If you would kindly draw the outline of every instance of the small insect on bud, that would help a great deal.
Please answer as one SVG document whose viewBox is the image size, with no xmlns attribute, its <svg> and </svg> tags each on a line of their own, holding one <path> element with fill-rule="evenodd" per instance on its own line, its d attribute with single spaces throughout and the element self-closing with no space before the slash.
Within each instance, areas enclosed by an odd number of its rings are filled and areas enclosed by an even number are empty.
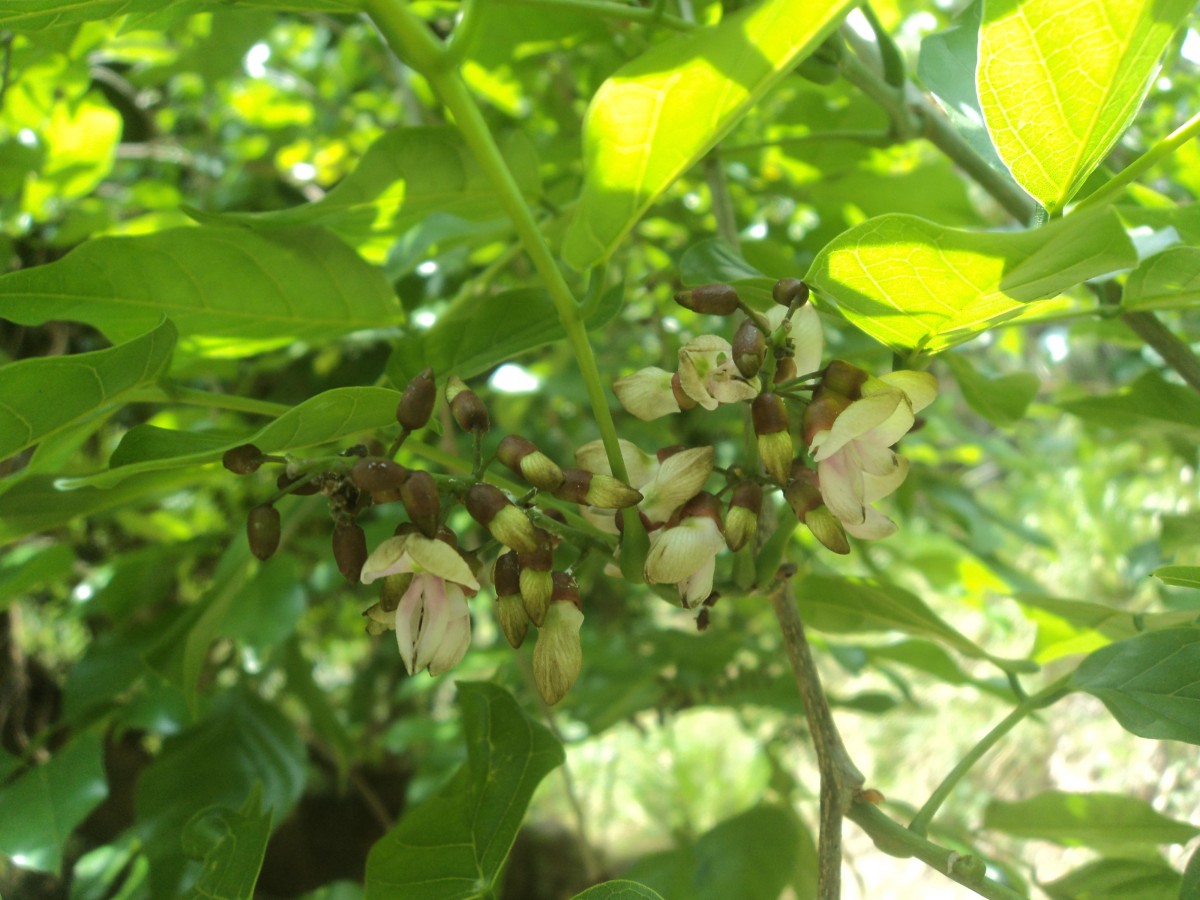
<svg viewBox="0 0 1200 900">
<path fill-rule="evenodd" d="M 553 565 L 553 543 L 550 535 L 542 529 L 537 529 L 538 547 L 531 552 L 519 554 L 520 566 L 519 587 L 525 610 L 529 618 L 540 627 L 543 623 L 552 596 L 554 584 L 551 572 Z"/>
<path fill-rule="evenodd" d="M 772 290 L 772 296 L 776 303 L 789 307 L 794 306 L 798 308 L 807 302 L 810 292 L 809 288 L 803 281 L 793 278 L 785 278 L 777 281 Z"/>
<path fill-rule="evenodd" d="M 257 471 L 267 456 L 255 445 L 248 443 L 232 448 L 224 453 L 222 460 L 223 466 L 228 470 L 239 475 L 247 475 Z"/>
<path fill-rule="evenodd" d="M 457 376 L 451 376 L 446 385 L 445 394 L 455 421 L 464 432 L 483 433 L 490 429 L 490 419 L 486 408 L 480 398 Z"/>
<path fill-rule="evenodd" d="M 677 304 L 698 313 L 723 316 L 729 316 L 739 308 L 740 298 L 735 289 L 727 284 L 706 284 L 693 289 L 678 292 L 673 296 Z"/>
<path fill-rule="evenodd" d="M 247 532 L 250 549 L 254 556 L 261 560 L 266 560 L 274 554 L 280 542 L 280 513 L 270 504 L 262 504 L 252 508 L 249 512 L 247 522 Z"/>
<path fill-rule="evenodd" d="M 753 423 L 760 457 L 767 472 L 777 484 L 786 485 L 793 455 L 792 439 L 788 430 L 788 419 L 784 399 L 776 394 L 763 393 L 754 399 L 751 406 Z"/>
<path fill-rule="evenodd" d="M 510 551 L 497 558 L 493 571 L 492 578 L 497 597 L 497 616 L 501 629 L 510 645 L 515 649 L 521 646 L 527 634 L 530 621 L 520 594 L 519 577 L 520 567 L 516 552 Z"/>
<path fill-rule="evenodd" d="M 560 499 L 603 509 L 620 509 L 636 505 L 643 499 L 643 495 L 618 479 L 608 475 L 592 473 L 580 468 L 563 468 L 564 482 L 553 494 Z"/>
<path fill-rule="evenodd" d="M 438 534 L 438 521 L 441 507 L 436 481 L 430 473 L 420 470 L 412 470 L 400 489 L 400 496 L 411 521 L 427 537 L 432 538 Z"/>
<path fill-rule="evenodd" d="M 572 577 L 562 572 L 555 572 L 553 599 L 537 638 L 533 662 L 534 678 L 539 694 L 548 705 L 553 705 L 563 698 L 577 679 L 582 667 L 582 651 L 579 633 L 583 621 L 578 586 Z"/>
<path fill-rule="evenodd" d="M 562 469 L 547 456 L 539 451 L 534 443 L 515 435 L 508 435 L 501 440 L 496 452 L 498 459 L 530 484 L 542 490 L 555 491 L 563 482 Z"/>
<path fill-rule="evenodd" d="M 333 555 L 341 573 L 351 585 L 356 584 L 360 581 L 360 573 L 369 555 L 364 530 L 354 522 L 338 522 L 334 528 L 332 536 Z"/>
<path fill-rule="evenodd" d="M 357 461 L 350 472 L 350 479 L 360 491 L 370 494 L 374 503 L 394 502 L 401 499 L 401 489 L 409 474 L 409 470 L 389 459 L 377 457 L 368 457 Z"/>
<path fill-rule="evenodd" d="M 732 344 L 732 353 L 735 364 L 742 375 L 747 378 L 752 378 L 757 375 L 766 357 L 767 343 L 765 335 L 749 318 L 742 322 L 735 334 Z"/>
<path fill-rule="evenodd" d="M 397 406 L 396 413 L 397 421 L 407 430 L 414 431 L 424 427 L 431 416 L 436 400 L 436 387 L 432 368 L 426 368 L 408 383 Z"/>
<path fill-rule="evenodd" d="M 302 496 L 313 495 L 321 491 L 321 485 L 319 479 L 312 479 L 289 491 L 292 495 Z M 280 492 L 286 490 L 302 479 L 289 477 L 286 472 L 281 472 L 276 481 L 277 488 Z"/>
<path fill-rule="evenodd" d="M 725 535 L 727 546 L 734 552 L 738 551 L 753 539 L 757 531 L 758 519 L 763 505 L 763 490 L 757 482 L 746 481 L 737 485 L 733 491 L 725 521 Z"/>
<path fill-rule="evenodd" d="M 519 552 L 530 552 L 537 548 L 536 529 L 524 512 L 512 504 L 506 495 L 493 485 L 478 482 L 469 489 L 464 500 L 468 513 L 491 533 L 493 537 L 501 543 Z"/>
</svg>

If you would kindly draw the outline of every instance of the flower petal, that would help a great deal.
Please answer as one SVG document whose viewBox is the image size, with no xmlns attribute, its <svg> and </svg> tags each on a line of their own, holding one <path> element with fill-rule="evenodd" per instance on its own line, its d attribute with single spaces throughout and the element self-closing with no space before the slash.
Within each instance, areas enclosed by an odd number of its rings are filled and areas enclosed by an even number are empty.
<svg viewBox="0 0 1200 900">
<path fill-rule="evenodd" d="M 395 631 L 401 658 L 409 675 L 415 674 L 414 663 L 416 642 L 419 636 L 424 603 L 421 586 L 415 578 L 395 611 Z"/>
<path fill-rule="evenodd" d="M 889 472 L 883 475 L 875 475 L 869 472 L 864 472 L 863 478 L 864 488 L 864 502 L 868 504 L 887 496 L 894 492 L 904 481 L 909 471 L 909 461 L 901 457 L 896 457 L 897 465 Z"/>
<path fill-rule="evenodd" d="M 830 511 L 841 521 L 848 524 L 861 524 L 866 516 L 865 490 L 861 469 L 850 460 L 847 453 L 843 452 L 834 455 L 818 463 L 818 482 L 822 498 Z"/>
<path fill-rule="evenodd" d="M 409 563 L 405 550 L 409 535 L 390 538 L 381 543 L 369 556 L 360 573 L 360 579 L 363 584 L 368 584 L 388 575 L 413 571 L 406 567 Z"/>
<path fill-rule="evenodd" d="M 687 517 L 680 525 L 665 529 L 653 540 L 645 565 L 645 577 L 648 582 L 673 584 L 686 580 L 709 562 L 725 544 L 716 522 L 705 516 Z"/>
<path fill-rule="evenodd" d="M 788 338 L 793 342 L 794 350 L 793 357 L 798 375 L 805 375 L 820 370 L 823 350 L 823 331 L 817 311 L 811 304 L 806 304 L 792 314 Z M 767 312 L 767 319 L 774 330 L 779 327 L 787 313 L 787 307 L 776 305 Z"/>
<path fill-rule="evenodd" d="M 756 381 L 746 379 L 737 368 L 734 362 L 730 360 L 718 366 L 710 372 L 706 385 L 709 392 L 719 403 L 734 403 L 752 399 L 758 395 L 759 391 Z"/>
<path fill-rule="evenodd" d="M 715 454 L 714 448 L 710 446 L 683 450 L 668 457 L 660 466 L 655 476 L 645 487 L 639 508 L 651 523 L 665 522 L 685 503 L 702 490 L 713 469 Z"/>
<path fill-rule="evenodd" d="M 906 370 L 901 370 L 885 374 L 879 379 L 887 384 L 900 389 L 909 399 L 914 413 L 919 412 L 927 406 L 937 397 L 937 384 L 936 379 L 931 373 Z"/>
<path fill-rule="evenodd" d="M 643 451 L 630 441 L 619 438 L 620 451 L 629 476 L 629 485 L 636 489 L 650 481 L 657 469 L 658 463 L 655 457 Z M 596 440 L 583 445 L 575 451 L 577 466 L 595 474 L 613 475 L 602 440 Z"/>
<path fill-rule="evenodd" d="M 436 576 L 425 574 L 414 577 L 414 588 L 419 582 L 424 604 L 414 651 L 415 658 L 413 664 L 415 671 L 419 672 L 427 669 L 444 638 L 450 617 L 450 609 L 445 582 Z"/>
<path fill-rule="evenodd" d="M 862 539 L 879 539 L 889 536 L 897 530 L 895 523 L 872 507 L 867 506 L 865 520 L 858 525 L 843 521 L 844 528 L 849 534 Z"/>
<path fill-rule="evenodd" d="M 715 569 L 715 554 L 699 569 L 686 579 L 676 585 L 682 605 L 686 608 L 693 609 L 703 603 L 712 592 Z"/>
<path fill-rule="evenodd" d="M 836 418 L 828 435 L 821 440 L 819 446 L 813 452 L 815 461 L 819 462 L 842 449 L 848 442 L 859 438 L 888 420 L 905 400 L 903 393 L 896 390 L 876 393 L 853 402 Z M 818 444 L 815 437 L 813 444 Z"/>
<path fill-rule="evenodd" d="M 429 672 L 431 676 L 437 676 L 457 665 L 465 655 L 470 644 L 471 628 L 469 609 L 462 592 L 455 585 L 447 585 L 447 625 L 441 641 L 434 651 L 429 663 Z"/>
<path fill-rule="evenodd" d="M 649 367 L 617 380 L 613 385 L 614 394 L 625 409 L 638 418 L 647 421 L 681 411 L 672 388 L 673 373 L 656 367 Z"/>
<path fill-rule="evenodd" d="M 414 534 L 409 536 L 407 550 L 413 561 L 415 567 L 410 571 L 423 571 L 474 591 L 479 590 L 479 585 L 469 566 L 458 551 L 443 541 Z"/>
</svg>

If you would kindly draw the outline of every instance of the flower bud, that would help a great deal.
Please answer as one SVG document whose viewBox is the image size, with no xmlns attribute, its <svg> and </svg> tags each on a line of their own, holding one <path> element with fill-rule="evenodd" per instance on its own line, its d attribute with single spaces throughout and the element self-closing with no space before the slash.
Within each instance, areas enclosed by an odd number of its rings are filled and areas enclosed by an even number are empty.
<svg viewBox="0 0 1200 900">
<path fill-rule="evenodd" d="M 561 572 L 555 572 L 554 577 L 555 586 L 554 597 L 538 635 L 533 658 L 534 680 L 540 695 L 548 705 L 554 705 L 562 699 L 579 676 L 582 665 L 582 651 L 579 633 L 584 618 L 579 603 L 578 587 L 573 578 Z"/>
<path fill-rule="evenodd" d="M 520 552 L 528 552 L 537 548 L 536 528 L 523 511 L 514 506 L 505 494 L 494 486 L 479 482 L 468 490 L 464 502 L 469 514 L 482 525 L 502 544 Z"/>
<path fill-rule="evenodd" d="M 293 495 L 300 496 L 313 495 L 321 491 L 321 483 L 316 479 L 308 481 L 289 492 Z M 281 472 L 276 481 L 277 489 L 282 492 L 300 480 L 300 477 L 294 478 L 289 477 L 286 472 Z"/>
<path fill-rule="evenodd" d="M 752 418 L 757 441 L 759 455 L 767 472 L 775 482 L 781 485 L 786 485 L 793 455 L 792 439 L 788 430 L 788 420 L 785 402 L 779 395 L 762 393 L 752 401 Z"/>
<path fill-rule="evenodd" d="M 407 430 L 414 431 L 423 427 L 427 424 L 436 401 L 436 389 L 433 370 L 427 367 L 408 383 L 397 406 L 396 417 L 399 423 Z"/>
<path fill-rule="evenodd" d="M 223 454 L 222 463 L 227 470 L 239 475 L 247 475 L 257 471 L 265 459 L 265 455 L 257 446 L 247 443 L 230 449 Z"/>
<path fill-rule="evenodd" d="M 490 429 L 490 418 L 482 401 L 458 376 L 451 376 L 446 384 L 445 394 L 455 421 L 464 432 L 483 433 Z"/>
<path fill-rule="evenodd" d="M 438 534 L 438 520 L 440 513 L 440 500 L 435 479 L 428 472 L 421 470 L 413 470 L 400 489 L 401 499 L 412 523 L 427 537 L 432 538 Z"/>
<path fill-rule="evenodd" d="M 530 620 L 526 612 L 519 588 L 519 577 L 520 567 L 516 552 L 510 551 L 497 558 L 493 571 L 492 578 L 497 597 L 497 617 L 501 629 L 510 645 L 515 649 L 521 646 L 527 634 Z"/>
<path fill-rule="evenodd" d="M 357 461 L 350 471 L 350 479 L 360 491 L 370 494 L 374 503 L 394 502 L 401 499 L 401 489 L 409 474 L 409 470 L 389 459 L 377 457 L 368 457 Z"/>
<path fill-rule="evenodd" d="M 865 371 L 842 360 L 833 360 L 825 367 L 820 384 L 822 388 L 836 393 L 851 400 L 861 399 L 862 395 L 862 387 L 869 379 L 869 374 Z"/>
<path fill-rule="evenodd" d="M 799 373 L 794 359 L 788 355 L 777 361 L 776 367 L 773 378 L 773 384 L 781 384 L 797 377 Z"/>
<path fill-rule="evenodd" d="M 532 442 L 515 435 L 509 435 L 502 439 L 496 451 L 497 457 L 501 462 L 537 488 L 553 492 L 563 483 L 563 474 L 561 468 L 547 456 L 538 450 Z"/>
<path fill-rule="evenodd" d="M 785 306 L 802 306 L 807 302 L 810 292 L 809 288 L 803 281 L 793 278 L 785 278 L 777 281 L 772 290 L 772 296 L 776 303 Z"/>
<path fill-rule="evenodd" d="M 274 554 L 280 542 L 280 513 L 270 504 L 262 504 L 252 508 L 249 512 L 247 522 L 247 533 L 250 548 L 254 556 L 261 560 L 266 560 Z"/>
<path fill-rule="evenodd" d="M 850 549 L 844 528 L 841 523 L 826 506 L 818 486 L 817 473 L 797 460 L 791 470 L 791 477 L 785 489 L 784 496 L 792 510 L 822 544 L 835 553 L 848 554 Z"/>
<path fill-rule="evenodd" d="M 744 481 L 734 488 L 725 521 L 725 534 L 727 546 L 734 552 L 738 551 L 753 539 L 756 534 L 763 501 L 763 490 L 757 482 Z"/>
<path fill-rule="evenodd" d="M 642 494 L 618 479 L 608 475 L 592 473 L 580 468 L 567 468 L 562 470 L 564 477 L 563 483 L 553 494 L 560 499 L 603 509 L 621 509 L 635 505 L 643 499 Z"/>
<path fill-rule="evenodd" d="M 767 349 L 766 337 L 751 319 L 746 318 L 739 327 L 732 343 L 733 358 L 739 372 L 746 378 L 752 378 L 757 375 L 766 357 Z"/>
<path fill-rule="evenodd" d="M 538 547 L 532 552 L 520 554 L 519 588 L 527 615 L 538 627 L 542 625 L 553 593 L 554 583 L 551 571 L 553 567 L 553 546 L 549 534 L 538 528 Z"/>
<path fill-rule="evenodd" d="M 364 530 L 354 522 L 337 522 L 334 528 L 332 538 L 333 555 L 340 571 L 350 584 L 358 584 L 360 573 L 369 555 Z"/>
<path fill-rule="evenodd" d="M 376 603 L 366 609 L 362 614 L 367 620 L 367 633 L 371 636 L 379 636 L 390 630 L 395 630 L 395 609 L 389 610 L 384 609 L 381 603 Z"/>
<path fill-rule="evenodd" d="M 724 284 L 705 284 L 694 289 L 677 292 L 673 297 L 679 305 L 698 313 L 722 316 L 727 316 L 739 309 L 740 299 L 734 287 Z"/>
</svg>

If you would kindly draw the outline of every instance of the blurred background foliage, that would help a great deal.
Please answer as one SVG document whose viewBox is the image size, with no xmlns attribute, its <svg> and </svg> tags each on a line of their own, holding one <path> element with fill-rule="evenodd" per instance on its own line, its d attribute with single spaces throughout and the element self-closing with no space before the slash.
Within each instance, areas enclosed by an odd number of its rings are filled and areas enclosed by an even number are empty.
<svg viewBox="0 0 1200 900">
<path fill-rule="evenodd" d="M 329 520 L 320 497 L 283 500 L 284 549 L 267 563 L 252 562 L 241 534 L 246 510 L 275 491 L 265 473 L 239 479 L 217 466 L 153 473 L 64 501 L 52 479 L 100 471 L 128 428 L 144 423 L 201 433 L 244 433 L 265 418 L 217 408 L 132 401 L 0 465 L 0 685 L 0 777 L 44 761 L 43 776 L 0 786 L 0 893 L 7 897 L 175 897 L 198 878 L 209 829 L 199 813 L 212 805 L 243 810 L 257 780 L 274 815 L 258 896 L 357 898 L 369 848 L 405 811 L 432 794 L 465 757 L 453 680 L 493 680 L 566 742 L 568 766 L 542 784 L 508 866 L 506 898 L 561 897 L 618 873 L 653 884 L 667 897 L 812 897 L 817 780 L 799 703 L 766 600 L 726 595 L 702 635 L 681 611 L 602 573 L 604 559 L 582 560 L 585 667 L 577 687 L 551 715 L 531 690 L 530 650 L 506 647 L 487 602 L 475 603 L 473 649 L 451 676 L 406 678 L 390 638 L 367 639 L 360 616 L 373 592 L 345 586 L 329 554 Z M 890 508 L 901 532 L 835 560 L 802 533 L 797 550 L 815 575 L 864 576 L 912 593 L 993 656 L 1036 659 L 1050 675 L 1117 636 L 1058 600 L 1086 601 L 1127 614 L 1195 612 L 1200 594 L 1149 577 L 1161 565 L 1200 565 L 1199 421 L 1173 421 L 1123 400 L 1140 378 L 1173 376 L 1118 319 L 1079 313 L 1095 299 L 1083 287 L 1053 311 L 1005 325 L 934 361 L 942 394 L 904 446 L 914 469 Z M 10 270 L 49 263 L 96 235 L 142 234 L 193 223 L 188 211 L 272 214 L 326 197 L 390 128 L 444 125 L 427 83 L 391 56 L 366 21 L 350 16 L 239 9 L 149 14 L 0 35 L 0 263 Z M 745 260 L 772 277 L 799 276 L 828 239 L 880 212 L 908 212 L 958 226 L 1004 225 L 1006 215 L 927 142 L 893 143 L 884 112 L 843 80 L 826 84 L 788 76 L 719 147 Z M 193 358 L 172 374 L 189 387 L 292 406 L 329 388 L 389 383 L 393 352 L 463 305 L 534 280 L 498 208 L 442 209 L 432 196 L 427 213 L 401 223 L 340 220 L 330 226 L 394 284 L 408 322 L 243 358 Z M 958 758 L 1014 703 L 998 667 L 948 651 L 921 633 L 817 626 L 814 637 L 836 714 L 858 763 L 896 811 L 918 806 Z M 994 874 L 1026 892 L 1090 865 L 1098 851 L 979 829 L 990 804 L 1052 791 L 1123 791 L 1178 819 L 1195 815 L 1200 762 L 1190 744 L 1146 742 L 1123 732 L 1094 699 L 1074 696 L 1029 723 L 972 773 L 938 822 L 938 839 L 993 860 Z M 495 2 L 463 70 L 496 132 L 532 162 L 530 189 L 547 233 L 559 233 L 580 188 L 580 124 L 589 96 L 616 67 L 662 37 L 662 29 L 573 10 Z M 722 325 L 671 304 L 689 253 L 715 232 L 710 183 L 699 169 L 682 178 L 640 223 L 614 263 L 625 294 L 619 315 L 593 334 L 601 371 L 615 378 L 671 357 L 689 337 Z M 489 442 L 519 432 L 563 464 L 595 434 L 571 353 L 553 342 L 477 379 L 494 419 Z M 1200 105 L 1200 37 L 1187 30 L 1109 165 L 1118 168 Z M 851 897 L 966 896 L 917 863 L 885 857 L 861 836 L 850 838 Z M 714 443 L 720 465 L 735 461 L 745 425 L 736 409 L 649 423 L 621 419 L 620 434 L 643 447 Z M 28 328 L 0 319 L 0 362 L 105 348 L 99 332 L 75 322 Z M 1195 141 L 1161 163 L 1137 193 L 1146 208 L 1195 201 L 1200 170 Z M 874 8 L 915 67 L 919 40 L 952 24 L 954 9 L 886 0 Z M 891 354 L 826 312 L 829 354 L 884 371 Z M 1162 858 L 1152 843 L 1133 847 L 1139 886 L 1163 859 L 1179 871 L 1187 855 L 1178 843 Z M 469 445 L 449 427 L 428 437 L 429 453 L 469 456 Z M 391 533 L 396 519 L 386 506 L 364 517 L 371 546 Z M 414 3 L 439 31 L 449 32 L 456 3 Z M 1200 314 L 1167 314 L 1184 339 L 1200 340 Z M 1164 892 L 1093 896 L 1177 896 L 1179 879 L 1164 871 Z M 721 3 L 693 2 L 696 21 L 715 21 Z M 469 547 L 481 534 L 463 515 L 452 520 Z"/>
</svg>

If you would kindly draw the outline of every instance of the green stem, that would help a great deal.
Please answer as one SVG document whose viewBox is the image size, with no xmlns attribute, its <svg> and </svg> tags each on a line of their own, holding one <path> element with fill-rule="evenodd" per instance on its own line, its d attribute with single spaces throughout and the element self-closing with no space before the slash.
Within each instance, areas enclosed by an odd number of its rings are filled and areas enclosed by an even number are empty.
<svg viewBox="0 0 1200 900">
<path fill-rule="evenodd" d="M 723 156 L 746 152 L 754 152 L 770 148 L 802 147 L 812 143 L 844 141 L 862 144 L 874 147 L 887 147 L 894 143 L 894 139 L 888 132 L 876 130 L 833 130 L 772 140 L 728 145 L 722 144 L 720 149 Z"/>
<path fill-rule="evenodd" d="M 135 392 L 128 402 L 171 403 L 244 412 L 273 417 L 277 417 L 290 411 L 292 407 L 282 404 L 234 395 L 224 394 L 179 386 L 167 382 L 158 387 L 145 389 Z"/>
<path fill-rule="evenodd" d="M 915 834 L 924 836 L 934 815 L 969 770 L 1004 736 L 1033 712 L 1058 700 L 1068 692 L 1067 683 L 1069 677 L 1063 677 L 1037 693 L 1026 698 L 1007 716 L 987 733 L 954 767 L 939 785 L 909 824 L 908 829 Z"/>
<path fill-rule="evenodd" d="M 1158 142 L 1114 177 L 1075 205 L 1076 210 L 1089 207 L 1114 199 L 1130 184 L 1140 177 L 1155 164 L 1172 153 L 1185 143 L 1200 134 L 1200 111 L 1172 133 Z"/>
<path fill-rule="evenodd" d="M 1200 392 L 1200 360 L 1187 343 L 1173 334 L 1152 312 L 1127 312 L 1121 316 L 1123 322 L 1159 354 L 1169 366 L 1173 369 L 1195 390 Z"/>
<path fill-rule="evenodd" d="M 897 45 L 882 24 L 870 3 L 863 3 L 860 9 L 874 33 L 883 71 L 884 81 L 897 88 L 903 89 L 906 81 L 906 76 L 904 60 Z"/>
<path fill-rule="evenodd" d="M 740 254 L 741 250 L 735 212 L 729 191 L 727 178 L 719 157 L 713 151 L 704 158 L 704 175 L 711 195 L 712 209 L 716 222 L 718 236 L 732 247 Z"/>
<path fill-rule="evenodd" d="M 607 0 L 502 0 L 502 2 L 514 5 L 522 5 L 564 9 L 575 12 L 591 14 L 603 17 L 642 22 L 652 25 L 657 24 L 673 30 L 686 32 L 696 27 L 682 18 L 662 12 L 662 3 L 657 3 L 650 7 L 637 7 Z"/>
</svg>

